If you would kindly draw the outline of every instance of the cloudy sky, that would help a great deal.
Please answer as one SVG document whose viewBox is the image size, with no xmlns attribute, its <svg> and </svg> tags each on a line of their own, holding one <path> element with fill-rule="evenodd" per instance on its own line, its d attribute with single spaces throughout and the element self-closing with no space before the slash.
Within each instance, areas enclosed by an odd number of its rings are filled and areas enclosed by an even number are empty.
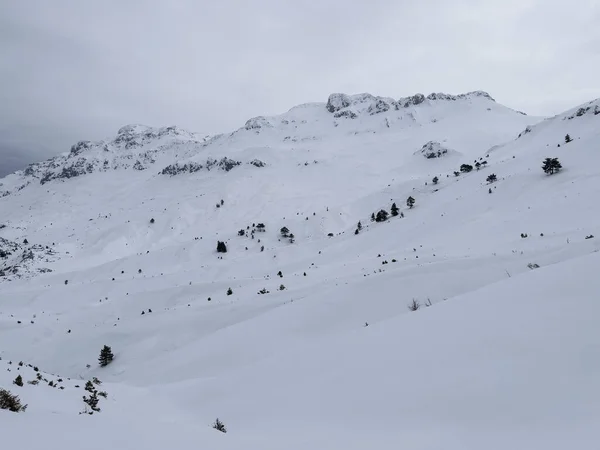
<svg viewBox="0 0 600 450">
<path fill-rule="evenodd" d="M 301 102 L 324 101 L 331 92 L 366 93 L 395 97 L 434 92 L 459 93 L 479 89 L 488 91 L 500 103 L 536 115 L 551 115 L 600 96 L 600 0 L 253 0 L 101 0 L 0 0 L 0 176 L 28 163 L 68 150 L 72 142 L 112 137 L 124 123 L 141 123 L 154 126 L 174 125 L 209 134 L 231 130 L 242 125 L 248 117 L 280 113 Z"/>
</svg>

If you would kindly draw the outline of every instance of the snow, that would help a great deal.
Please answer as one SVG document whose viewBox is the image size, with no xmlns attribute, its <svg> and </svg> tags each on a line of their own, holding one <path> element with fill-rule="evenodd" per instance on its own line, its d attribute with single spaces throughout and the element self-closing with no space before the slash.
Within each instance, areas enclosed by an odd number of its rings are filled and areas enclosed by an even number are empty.
<svg viewBox="0 0 600 450">
<path fill-rule="evenodd" d="M 545 120 L 526 116 L 494 102 L 486 92 L 457 95 L 435 94 L 397 110 L 390 98 L 339 94 L 332 103 L 353 110 L 357 118 L 337 117 L 322 103 L 300 105 L 279 116 L 254 118 L 235 132 L 206 139 L 176 128 L 122 127 L 116 139 L 82 145 L 74 157 L 96 163 L 108 152 L 116 166 L 40 183 L 46 169 L 59 173 L 73 163 L 64 155 L 29 173 L 19 172 L 0 180 L 1 243 L 13 253 L 0 261 L 0 271 L 34 248 L 35 257 L 0 279 L 0 386 L 19 395 L 28 408 L 20 414 L 0 411 L 3 442 L 12 447 L 68 450 L 78 448 L 128 448 L 302 449 L 309 448 L 450 449 L 595 449 L 600 436 L 600 359 L 598 353 L 600 216 L 594 206 L 600 193 L 598 100 Z M 243 163 L 228 170 L 201 170 L 168 176 L 158 174 L 168 165 L 203 164 L 225 158 Z M 85 382 L 97 376 L 102 382 L 99 414 L 82 414 Z M 369 215 L 396 202 L 404 216 L 372 223 Z M 550 177 L 540 170 L 545 157 L 559 157 L 564 169 Z M 96 362 L 104 344 L 112 346 L 116 359 L 103 369 Z M 420 151 L 425 145 L 453 149 L 441 158 L 423 158 Z M 63 379 L 60 387 L 26 384 L 36 378 L 35 365 L 47 380 Z M 461 164 L 486 160 L 481 169 L 454 177 Z M 146 170 L 136 170 L 132 163 L 143 155 L 152 155 Z M 226 435 L 210 428 L 217 416 L 229 427 Z M 279 235 L 283 225 L 296 236 L 293 244 Z M 228 253 L 215 253 L 217 239 L 227 242 Z M 372 115 L 378 101 L 394 106 Z M 267 232 L 250 232 L 258 222 L 265 222 Z M 11 384 L 18 373 L 23 373 L 24 387 Z M 422 306 L 415 312 L 406 308 L 414 298 Z M 417 200 L 412 210 L 404 203 L 409 195 Z M 498 182 L 487 184 L 489 174 L 496 173 Z M 354 235 L 359 219 L 364 229 Z"/>
</svg>

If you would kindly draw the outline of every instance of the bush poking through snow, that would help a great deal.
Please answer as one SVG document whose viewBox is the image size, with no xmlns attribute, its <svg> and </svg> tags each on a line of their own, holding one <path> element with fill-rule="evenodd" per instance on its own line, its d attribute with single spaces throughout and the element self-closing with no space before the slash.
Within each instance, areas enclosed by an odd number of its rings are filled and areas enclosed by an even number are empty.
<svg viewBox="0 0 600 450">
<path fill-rule="evenodd" d="M 416 311 L 420 308 L 421 304 L 415 299 L 413 298 L 412 302 L 408 305 L 408 309 L 411 311 Z"/>
<path fill-rule="evenodd" d="M 489 175 L 488 176 L 486 179 L 487 182 L 491 184 L 497 181 L 497 176 L 493 173 Z"/>
<path fill-rule="evenodd" d="M 0 388 L 0 409 L 7 410 L 13 412 L 23 412 L 27 409 L 27 405 L 22 405 L 22 404 L 18 396 L 12 394 L 8 391 L 4 389 Z"/>
<path fill-rule="evenodd" d="M 226 427 L 222 421 L 221 422 L 219 418 L 217 418 L 211 427 L 223 433 L 226 433 L 227 431 Z"/>
<path fill-rule="evenodd" d="M 105 344 L 100 353 L 98 360 L 101 367 L 105 367 L 113 361 L 114 356 L 110 347 L 106 345 Z"/>
</svg>

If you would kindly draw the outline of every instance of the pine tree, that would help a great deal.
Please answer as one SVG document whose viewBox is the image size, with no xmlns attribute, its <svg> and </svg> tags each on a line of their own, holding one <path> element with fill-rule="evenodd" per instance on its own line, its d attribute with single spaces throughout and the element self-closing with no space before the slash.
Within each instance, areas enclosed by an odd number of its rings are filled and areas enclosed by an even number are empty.
<svg viewBox="0 0 600 450">
<path fill-rule="evenodd" d="M 13 382 L 13 384 L 18 385 L 16 386 L 22 387 L 23 385 L 22 375 L 18 375 Z"/>
<path fill-rule="evenodd" d="M 371 217 L 371 221 L 375 221 L 376 217 L 375 219 L 375 213 L 372 213 Z"/>
<path fill-rule="evenodd" d="M 415 199 L 411 196 L 409 196 L 406 202 L 407 206 L 412 209 L 415 203 Z"/>
<path fill-rule="evenodd" d="M 7 390 L 0 388 L 0 410 L 7 410 L 13 412 L 21 412 L 26 410 L 27 406 L 22 404 L 18 396 L 12 394 Z"/>
<path fill-rule="evenodd" d="M 467 173 L 471 171 L 472 171 L 473 168 L 474 167 L 468 164 L 462 164 L 460 167 L 460 171 L 463 172 Z"/>
<path fill-rule="evenodd" d="M 436 175 L 432 180 L 433 184 L 436 185 L 439 181 L 439 179 Z"/>
<path fill-rule="evenodd" d="M 217 244 L 217 252 L 220 253 L 225 253 L 227 252 L 227 248 L 225 243 L 221 241 L 218 241 Z"/>
<path fill-rule="evenodd" d="M 568 143 L 572 141 L 573 140 L 568 133 L 567 135 L 566 133 L 565 139 L 565 143 Z"/>
<path fill-rule="evenodd" d="M 551 175 L 552 174 L 559 171 L 562 167 L 561 163 L 559 162 L 558 158 L 547 158 L 543 161 L 543 164 L 542 168 L 544 172 Z"/>
<path fill-rule="evenodd" d="M 487 182 L 491 184 L 497 181 L 497 177 L 496 175 L 492 173 L 486 179 Z"/>
<path fill-rule="evenodd" d="M 227 294 L 228 296 L 233 294 L 233 292 L 231 288 L 229 287 L 227 291 Z"/>
<path fill-rule="evenodd" d="M 99 412 L 101 411 L 99 407 L 97 406 L 99 401 L 99 399 L 97 395 L 97 391 L 94 389 L 91 393 L 89 397 L 83 396 L 83 401 L 93 410 L 91 411 Z"/>
<path fill-rule="evenodd" d="M 281 232 L 282 237 L 287 238 L 289 233 L 289 229 L 285 226 L 280 229 L 280 234 Z"/>
<path fill-rule="evenodd" d="M 101 367 L 104 367 L 111 363 L 114 357 L 113 353 L 112 352 L 111 347 L 104 345 L 104 346 L 101 351 L 98 360 Z"/>
<path fill-rule="evenodd" d="M 395 202 L 394 202 L 391 207 L 391 215 L 393 216 L 397 216 L 399 212 L 399 210 Z"/>
<path fill-rule="evenodd" d="M 360 221 L 359 221 L 357 225 L 357 228 L 359 231 L 362 230 L 362 225 Z"/>
<path fill-rule="evenodd" d="M 387 220 L 388 218 L 388 212 L 382 209 L 377 214 L 375 220 L 377 222 L 383 222 Z"/>
</svg>

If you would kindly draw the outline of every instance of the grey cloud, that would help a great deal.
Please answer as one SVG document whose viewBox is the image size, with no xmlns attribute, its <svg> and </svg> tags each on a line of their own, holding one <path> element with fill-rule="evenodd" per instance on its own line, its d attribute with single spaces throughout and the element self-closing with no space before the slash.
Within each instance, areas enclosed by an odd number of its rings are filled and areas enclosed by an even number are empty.
<svg viewBox="0 0 600 450">
<path fill-rule="evenodd" d="M 183 1 L 106 0 L 98 3 L 75 0 L 21 0 L 4 7 L 0 19 L 0 150 L 3 159 L 20 160 L 23 164 L 67 150 L 75 140 L 108 138 L 123 124 L 176 125 L 208 134 L 240 127 L 250 116 L 280 113 L 301 102 L 325 101 L 329 92 L 364 92 L 397 97 L 420 92 L 443 91 L 455 93 L 478 89 L 488 90 L 500 103 L 535 114 L 552 114 L 600 95 L 596 74 L 600 68 L 598 48 L 600 15 L 597 1 L 577 0 L 578 6 L 567 9 L 563 0 L 469 0 L 445 1 L 374 0 L 367 2 L 332 0 L 308 1 L 263 0 Z"/>
</svg>

